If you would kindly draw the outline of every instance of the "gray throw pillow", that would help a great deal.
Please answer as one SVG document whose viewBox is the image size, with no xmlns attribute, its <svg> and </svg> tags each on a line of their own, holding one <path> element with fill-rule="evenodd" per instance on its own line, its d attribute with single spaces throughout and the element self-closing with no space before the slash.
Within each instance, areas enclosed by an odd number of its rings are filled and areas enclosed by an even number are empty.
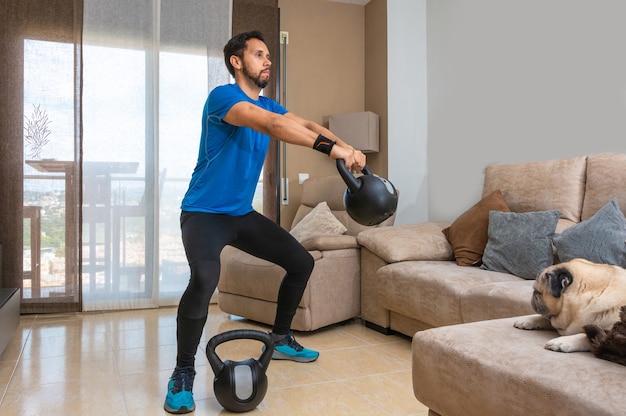
<svg viewBox="0 0 626 416">
<path fill-rule="evenodd" d="M 560 234 L 554 235 L 553 240 L 559 260 L 564 262 L 576 258 L 583 258 L 596 263 L 604 263 L 626 267 L 626 219 L 619 206 L 618 201 L 614 198 L 591 217 L 566 229 Z"/>
<path fill-rule="evenodd" d="M 554 233 L 559 218 L 562 213 L 558 210 L 519 213 L 491 211 L 489 214 L 488 241 L 482 258 L 483 264 L 481 268 L 494 271 L 509 273 L 528 280 L 534 279 L 541 270 L 553 264 L 553 252 L 551 239 Z"/>
</svg>

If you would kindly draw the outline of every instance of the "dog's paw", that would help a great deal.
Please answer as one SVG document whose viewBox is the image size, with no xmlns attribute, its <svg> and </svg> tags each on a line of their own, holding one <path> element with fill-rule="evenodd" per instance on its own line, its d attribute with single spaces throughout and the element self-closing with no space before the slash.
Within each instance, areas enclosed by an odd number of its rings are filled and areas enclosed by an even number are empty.
<svg viewBox="0 0 626 416">
<path fill-rule="evenodd" d="M 586 334 L 577 334 L 565 336 L 561 336 L 550 340 L 545 344 L 544 348 L 552 351 L 569 353 L 573 352 L 590 351 L 590 344 Z"/>
<path fill-rule="evenodd" d="M 530 316 L 525 316 L 515 321 L 513 325 L 515 328 L 528 330 L 543 329 L 551 329 L 552 327 L 550 323 L 547 319 L 540 315 L 528 315 Z"/>
</svg>

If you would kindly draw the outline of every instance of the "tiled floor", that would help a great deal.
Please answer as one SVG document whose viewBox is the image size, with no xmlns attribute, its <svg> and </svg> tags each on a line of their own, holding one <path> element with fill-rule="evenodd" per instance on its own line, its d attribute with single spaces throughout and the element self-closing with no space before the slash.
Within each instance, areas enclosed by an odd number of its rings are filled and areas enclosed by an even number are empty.
<svg viewBox="0 0 626 416">
<path fill-rule="evenodd" d="M 19 328 L 0 358 L 0 416 L 41 415 L 122 416 L 167 415 L 163 408 L 167 382 L 175 362 L 175 307 L 162 309 L 81 314 L 22 316 Z M 268 369 L 269 389 L 262 403 L 248 414 L 277 416 L 362 415 L 427 416 L 427 409 L 415 399 L 412 392 L 410 338 L 401 336 L 386 336 L 365 328 L 359 320 L 310 333 L 295 334 L 298 341 L 307 347 L 319 350 L 321 354 L 316 362 L 306 364 L 272 360 Z M 195 415 L 227 415 L 215 398 L 212 385 L 213 375 L 204 351 L 208 338 L 217 333 L 237 328 L 269 329 L 245 320 L 231 318 L 212 304 L 209 317 L 196 360 L 197 375 L 193 390 L 196 403 Z M 221 344 L 216 351 L 222 359 L 240 360 L 260 355 L 261 342 L 237 340 Z"/>
</svg>

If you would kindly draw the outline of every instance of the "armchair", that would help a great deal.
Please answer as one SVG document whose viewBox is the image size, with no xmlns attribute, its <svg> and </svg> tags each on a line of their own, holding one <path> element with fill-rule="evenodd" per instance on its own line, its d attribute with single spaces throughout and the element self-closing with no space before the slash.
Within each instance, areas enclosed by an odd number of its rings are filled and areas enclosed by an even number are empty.
<svg viewBox="0 0 626 416">
<path fill-rule="evenodd" d="M 292 328 L 298 331 L 311 331 L 331 324 L 340 322 L 360 315 L 360 249 L 356 237 L 359 232 L 373 227 L 360 225 L 350 218 L 343 205 L 343 196 L 346 186 L 339 175 L 310 178 L 304 182 L 301 203 L 294 218 L 291 229 L 320 203 L 325 201 L 333 214 L 347 229 L 346 233 L 339 235 L 317 234 L 305 239 L 302 243 L 315 259 L 315 265 L 308 284 L 293 321 Z M 221 255 L 221 275 L 218 287 L 218 304 L 221 311 L 270 325 L 274 322 L 278 289 L 285 272 L 281 267 L 250 255 L 231 246 L 226 246 Z M 388 226 L 393 225 L 395 216 L 374 227 Z"/>
</svg>

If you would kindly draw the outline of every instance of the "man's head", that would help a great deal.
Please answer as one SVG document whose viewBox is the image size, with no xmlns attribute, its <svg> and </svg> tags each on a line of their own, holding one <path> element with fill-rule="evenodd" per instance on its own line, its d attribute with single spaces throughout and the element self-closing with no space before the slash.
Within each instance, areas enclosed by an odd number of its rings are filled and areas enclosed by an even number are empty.
<svg viewBox="0 0 626 416">
<path fill-rule="evenodd" d="M 264 35 L 259 31 L 249 31 L 237 35 L 230 39 L 224 48 L 224 57 L 226 66 L 230 74 L 234 77 L 235 75 L 235 70 L 231 62 L 231 57 L 235 56 L 243 61 L 244 52 L 250 39 L 257 39 L 265 43 Z"/>
</svg>

